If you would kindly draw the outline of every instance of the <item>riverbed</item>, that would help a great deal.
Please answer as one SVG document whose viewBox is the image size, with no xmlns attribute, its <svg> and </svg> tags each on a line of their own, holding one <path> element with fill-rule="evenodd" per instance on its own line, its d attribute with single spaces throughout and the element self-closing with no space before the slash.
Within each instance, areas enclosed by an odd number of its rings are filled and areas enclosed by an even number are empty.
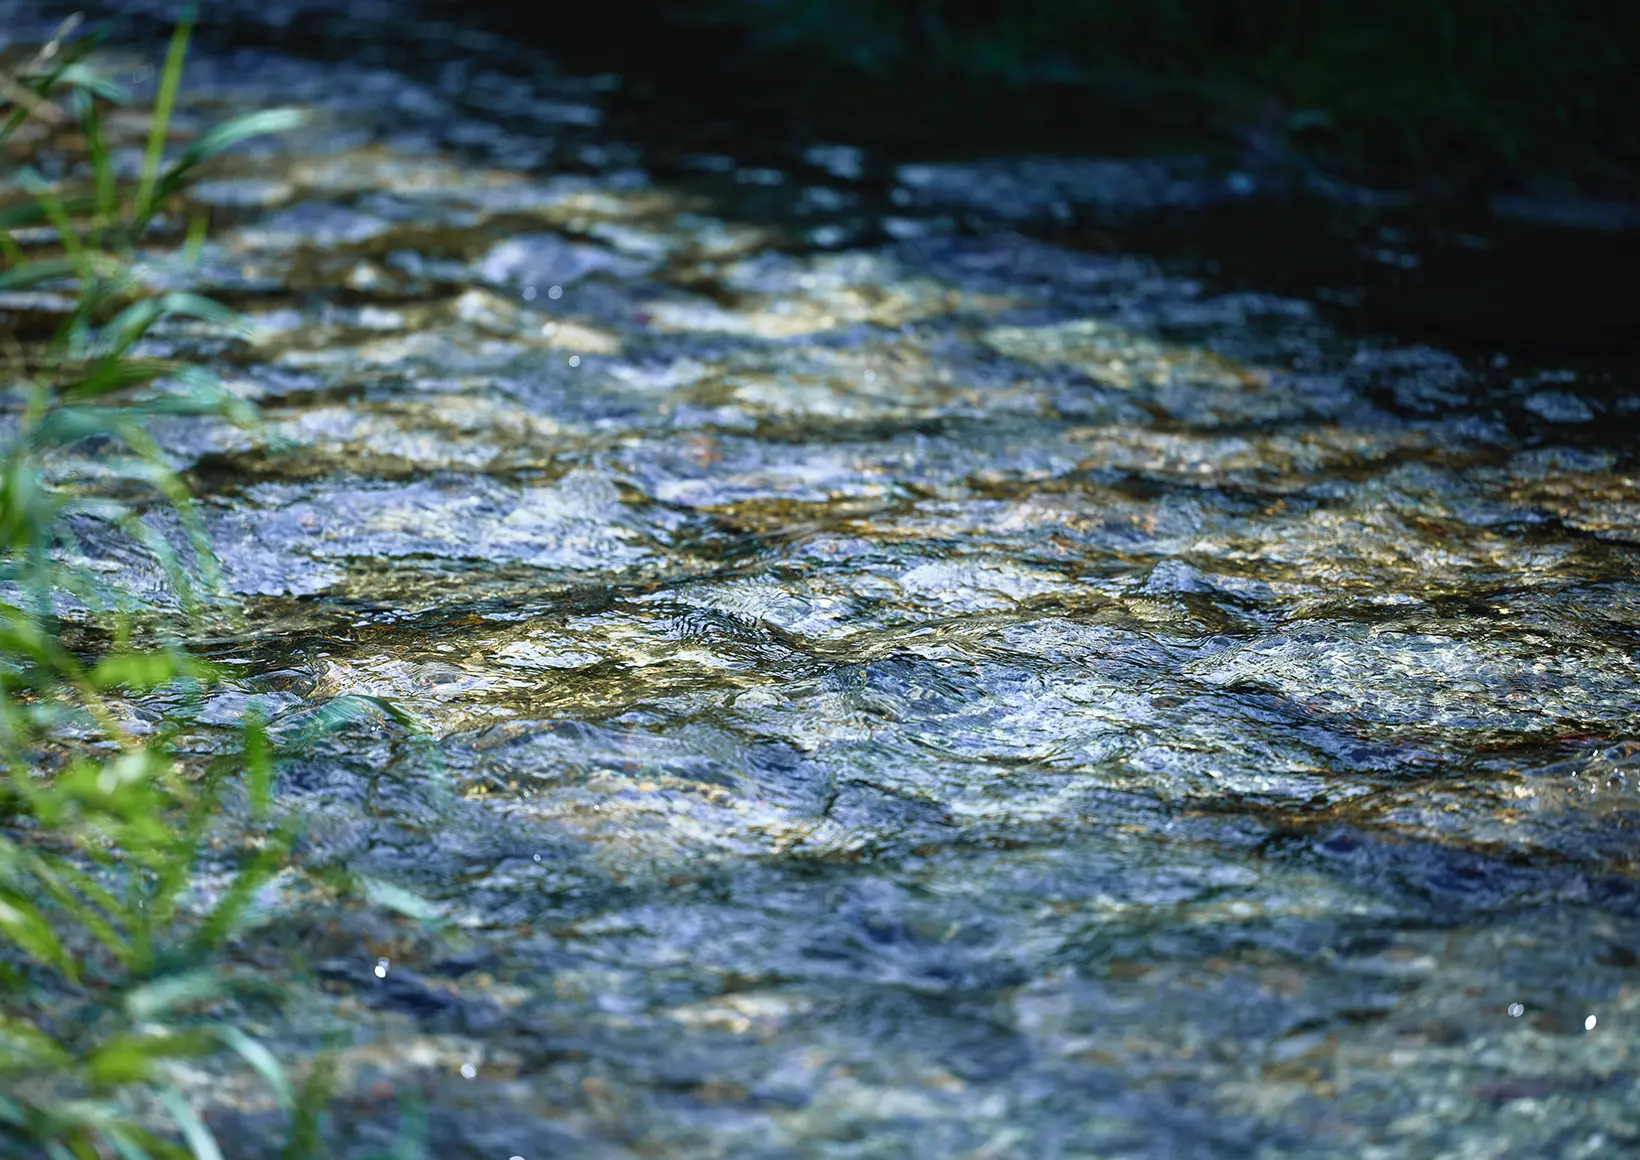
<svg viewBox="0 0 1640 1160">
<path fill-rule="evenodd" d="M 380 62 L 310 51 L 268 5 L 263 33 L 207 28 L 187 73 L 181 127 L 276 103 L 309 111 L 301 131 L 241 149 L 193 193 L 214 224 L 195 266 L 155 249 L 141 276 L 230 302 L 258 328 L 249 342 L 178 323 L 154 343 L 208 363 L 265 417 L 257 430 L 180 418 L 155 432 L 191 483 L 249 627 L 210 648 L 234 675 L 199 708 L 157 699 L 130 708 L 158 725 L 185 713 L 191 753 L 218 752 L 249 707 L 291 740 L 338 698 L 379 698 L 404 712 L 357 713 L 280 768 L 279 801 L 306 817 L 299 866 L 269 890 L 235 965 L 286 990 L 241 1016 L 285 1060 L 335 1053 L 344 1090 L 333 1115 L 339 1156 L 391 1139 L 407 1093 L 425 1104 L 436 1157 L 1610 1156 L 1640 1143 L 1640 870 L 1639 517 L 1631 353 L 1519 349 L 1505 333 L 1455 341 L 1361 324 L 1330 290 L 1168 249 L 1168 221 L 1255 223 L 1331 206 L 1377 269 L 1417 268 L 1393 199 L 1213 152 L 1134 157 L 897 159 L 845 140 L 653 157 L 617 74 L 576 74 L 497 36 L 405 26 Z M 234 1157 L 276 1153 L 279 1115 L 254 1079 L 204 1065 L 181 1074 Z M 85 545 L 164 610 L 164 569 L 128 542 L 90 534 Z M 328 870 L 379 883 L 375 903 L 325 886 Z"/>
</svg>

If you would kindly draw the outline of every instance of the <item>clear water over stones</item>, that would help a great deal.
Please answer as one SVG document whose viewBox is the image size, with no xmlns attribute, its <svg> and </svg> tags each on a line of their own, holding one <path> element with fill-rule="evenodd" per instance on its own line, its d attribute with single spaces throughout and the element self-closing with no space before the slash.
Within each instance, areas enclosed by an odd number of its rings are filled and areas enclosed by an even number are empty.
<svg viewBox="0 0 1640 1160">
<path fill-rule="evenodd" d="M 1496 375 L 1440 352 L 1339 335 L 1305 302 L 1207 288 L 1142 256 L 1075 253 L 994 226 L 954 233 L 939 223 L 953 201 L 1023 197 L 1028 165 L 927 166 L 902 174 L 928 227 L 871 249 L 811 249 L 812 203 L 793 185 L 791 220 L 736 221 L 732 206 L 645 178 L 638 149 L 601 133 L 599 85 L 542 71 L 524 80 L 493 45 L 441 80 L 275 54 L 203 53 L 184 93 L 193 111 L 294 99 L 314 111 L 307 129 L 228 166 L 199 191 L 220 225 L 192 270 L 154 254 L 145 276 L 229 297 L 260 326 L 249 344 L 179 326 L 164 338 L 213 362 L 269 419 L 255 435 L 179 420 L 160 435 L 192 478 L 255 635 L 233 653 L 244 674 L 193 724 L 200 748 L 251 697 L 291 736 L 337 695 L 387 698 L 416 720 L 365 713 L 282 771 L 281 794 L 311 813 L 303 858 L 417 891 L 447 924 L 439 936 L 304 885 L 273 892 L 245 958 L 293 980 L 293 1001 L 263 1031 L 286 1054 L 339 1035 L 350 1146 L 396 1117 L 392 1086 L 426 1096 L 438 1156 L 986 1156 L 1386 1154 L 1603 1155 L 1640 1141 L 1632 1095 L 1640 1043 L 1640 890 L 1636 886 L 1640 494 L 1631 447 L 1578 442 L 1610 397 L 1573 373 L 1497 389 Z M 1251 193 L 1203 170 L 1115 164 L 1053 167 L 1055 196 L 1176 202 Z M 246 1086 L 200 1072 L 228 1139 L 256 1155 L 260 1110 Z M 158 563 L 105 532 L 92 549 L 160 591 Z M 859 173 L 854 153 L 832 150 L 814 163 Z"/>
</svg>

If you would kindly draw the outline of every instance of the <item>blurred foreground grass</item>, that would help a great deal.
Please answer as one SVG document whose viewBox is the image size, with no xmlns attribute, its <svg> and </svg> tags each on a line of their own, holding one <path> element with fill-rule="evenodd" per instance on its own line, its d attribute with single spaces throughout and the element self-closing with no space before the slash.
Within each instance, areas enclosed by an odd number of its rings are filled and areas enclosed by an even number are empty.
<svg viewBox="0 0 1640 1160">
<path fill-rule="evenodd" d="M 173 153 L 167 137 L 190 33 L 184 24 L 170 42 L 134 176 L 116 160 L 103 112 L 129 95 L 92 66 L 96 41 L 70 19 L 53 39 L 0 70 L 0 369 L 0 761 L 0 1154 L 65 1158 L 218 1157 L 219 1146 L 167 1070 L 172 1061 L 235 1051 L 293 1115 L 292 1160 L 313 1150 L 323 1068 L 299 1095 L 269 1050 L 217 1013 L 240 982 L 224 965 L 222 947 L 245 925 L 259 890 L 286 864 L 295 830 L 272 802 L 273 750 L 261 721 L 246 719 L 237 750 L 196 769 L 179 760 L 173 726 L 134 726 L 133 698 L 162 688 L 174 702 L 198 702 L 219 676 L 188 647 L 198 633 L 232 627 L 236 612 L 189 496 L 147 430 L 160 415 L 213 414 L 247 425 L 255 415 L 202 367 L 145 353 L 143 340 L 169 319 L 188 318 L 231 335 L 245 331 L 240 316 L 197 294 L 151 291 L 132 276 L 138 245 L 198 244 L 205 226 L 165 217 L 201 165 L 249 136 L 288 129 L 299 120 L 289 109 L 257 112 L 218 124 Z M 163 565 L 180 613 L 160 615 L 77 552 L 79 534 L 97 524 L 129 537 Z M 207 856 L 224 883 L 211 899 L 197 898 L 196 871 Z M 34 164 L 44 151 L 61 160 L 65 150 L 76 159 L 49 182 Z M 142 517 L 156 506 L 174 515 L 182 543 Z M 87 447 L 95 447 L 96 474 L 82 470 Z"/>
</svg>

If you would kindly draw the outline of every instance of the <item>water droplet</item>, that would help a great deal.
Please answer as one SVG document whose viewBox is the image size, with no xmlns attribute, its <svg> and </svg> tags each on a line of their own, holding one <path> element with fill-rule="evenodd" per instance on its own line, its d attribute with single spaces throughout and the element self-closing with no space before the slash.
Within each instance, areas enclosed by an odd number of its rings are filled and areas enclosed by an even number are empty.
<svg viewBox="0 0 1640 1160">
<path fill-rule="evenodd" d="M 477 1071 L 476 1067 L 470 1063 L 464 1063 L 460 1065 L 460 1074 L 467 1079 L 472 1079 L 476 1077 Z"/>
<path fill-rule="evenodd" d="M 1597 1024 L 1597 1017 L 1592 1014 L 1587 1016 L 1584 1022 L 1585 1031 L 1590 1031 L 1594 1030 Z"/>
<path fill-rule="evenodd" d="M 379 979 L 383 979 L 387 976 L 390 966 L 390 960 L 386 958 L 379 958 L 374 968 L 373 973 Z"/>
<path fill-rule="evenodd" d="M 527 301 L 533 301 L 537 296 L 537 289 L 532 285 L 526 286 L 523 290 L 523 298 Z"/>
<path fill-rule="evenodd" d="M 563 291 L 561 286 L 557 285 L 550 286 L 547 292 L 549 299 L 556 300 L 562 297 Z"/>
<path fill-rule="evenodd" d="M 533 860 L 538 863 L 542 861 L 541 856 L 542 855 L 536 854 L 533 856 Z"/>
<path fill-rule="evenodd" d="M 576 355 L 571 355 L 568 361 L 569 366 L 574 367 L 578 367 L 581 362 L 580 356 Z"/>
<path fill-rule="evenodd" d="M 1510 1004 L 1507 1009 L 1509 1016 L 1513 1018 L 1520 1018 L 1524 1013 L 1525 1007 L 1520 1003 L 1516 1002 Z"/>
</svg>

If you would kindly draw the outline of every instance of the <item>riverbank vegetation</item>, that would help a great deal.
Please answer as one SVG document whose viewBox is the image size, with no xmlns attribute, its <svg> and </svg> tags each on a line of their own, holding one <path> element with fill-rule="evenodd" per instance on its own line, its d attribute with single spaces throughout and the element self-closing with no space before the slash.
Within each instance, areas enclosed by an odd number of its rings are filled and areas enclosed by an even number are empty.
<svg viewBox="0 0 1640 1160">
<path fill-rule="evenodd" d="M 194 642 L 232 632 L 238 614 L 188 492 L 148 429 L 152 420 L 206 414 L 248 426 L 255 415 L 204 368 L 166 357 L 163 332 L 179 322 L 212 328 L 229 340 L 246 332 L 239 315 L 199 295 L 153 289 L 135 274 L 141 253 L 199 244 L 206 222 L 177 215 L 174 202 L 205 162 L 243 139 L 292 127 L 298 115 L 285 109 L 253 113 L 221 123 L 174 151 L 167 142 L 190 30 L 178 29 L 160 72 L 144 136 L 127 143 L 111 137 L 105 112 L 130 96 L 91 65 L 97 39 L 68 22 L 50 42 L 8 65 L 0 89 L 0 140 L 9 174 L 0 208 L 0 342 L 5 386 L 0 481 L 0 959 L 0 1153 L 82 1159 L 220 1155 L 210 1133 L 167 1065 L 231 1050 L 294 1112 L 300 1099 L 268 1049 L 218 1012 L 224 997 L 253 984 L 229 968 L 221 949 L 246 924 L 258 892 L 284 866 L 296 831 L 272 804 L 273 749 L 262 721 L 244 717 L 236 747 L 207 757 L 178 748 L 179 730 L 220 678 Z M 164 565 L 170 592 L 159 603 L 80 549 L 86 536 L 120 539 Z M 297 1122 L 311 1124 L 320 1092 L 310 1084 Z M 208 866 L 215 889 L 202 897 L 198 875 Z"/>
</svg>

